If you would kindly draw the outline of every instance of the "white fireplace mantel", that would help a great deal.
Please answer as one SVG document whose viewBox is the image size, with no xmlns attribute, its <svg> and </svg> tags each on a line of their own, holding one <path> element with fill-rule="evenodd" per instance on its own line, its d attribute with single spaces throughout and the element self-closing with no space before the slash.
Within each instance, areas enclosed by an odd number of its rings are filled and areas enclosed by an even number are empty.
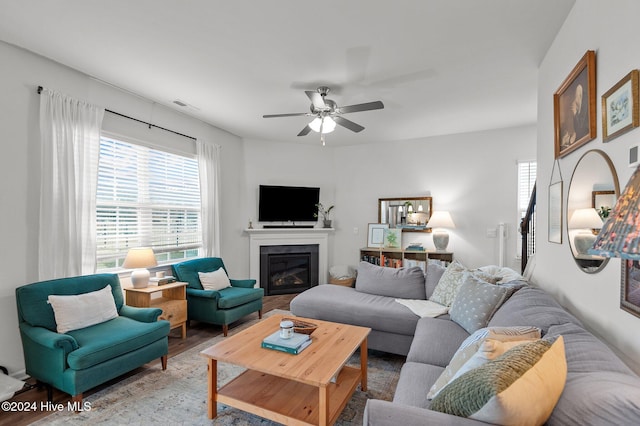
<svg viewBox="0 0 640 426">
<path fill-rule="evenodd" d="M 249 269 L 250 277 L 257 280 L 256 286 L 260 288 L 260 246 L 299 245 L 310 245 L 317 244 L 319 249 L 318 254 L 319 284 L 327 283 L 328 261 L 328 235 L 334 232 L 334 228 L 251 228 L 243 231 L 249 235 L 250 257 L 250 262 Z"/>
</svg>

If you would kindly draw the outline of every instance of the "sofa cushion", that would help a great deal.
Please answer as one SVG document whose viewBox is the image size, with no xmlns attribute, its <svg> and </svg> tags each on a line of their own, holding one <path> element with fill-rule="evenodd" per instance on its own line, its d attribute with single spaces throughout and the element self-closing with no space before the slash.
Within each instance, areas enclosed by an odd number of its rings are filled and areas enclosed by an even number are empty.
<svg viewBox="0 0 640 426">
<path fill-rule="evenodd" d="M 495 359 L 514 347 L 522 344 L 538 340 L 540 339 L 530 338 L 529 339 L 506 341 L 501 341 L 497 339 L 489 339 L 483 340 L 476 353 L 471 356 L 458 370 L 449 381 L 449 384 L 465 373 L 486 364 L 487 362 Z M 434 397 L 438 394 L 436 393 Z"/>
<path fill-rule="evenodd" d="M 503 284 L 516 281 L 520 281 L 524 280 L 523 276 L 519 274 L 514 270 L 507 267 L 503 267 L 495 265 L 488 265 L 477 268 L 479 270 L 492 276 L 496 278 L 496 284 Z"/>
<path fill-rule="evenodd" d="M 355 286 L 356 291 L 372 294 L 404 299 L 426 299 L 425 286 L 425 279 L 423 270 L 419 267 L 405 268 L 391 268 L 378 266 L 364 261 L 360 261 Z"/>
<path fill-rule="evenodd" d="M 432 401 L 430 408 L 433 410 L 501 425 L 521 424 L 526 425 L 542 425 L 550 416 L 563 390 L 567 374 L 563 340 L 560 336 L 553 344 L 542 339 L 514 347 L 498 358 L 464 374 L 444 388 Z"/>
<path fill-rule="evenodd" d="M 634 374 L 627 374 L 605 371 L 596 371 L 587 373 L 568 373 L 564 389 L 547 423 L 548 426 L 585 425 L 609 425 L 613 426 L 637 424 L 640 417 L 640 379 Z"/>
<path fill-rule="evenodd" d="M 554 300 L 552 296 L 540 288 L 524 287 L 511 296 L 496 312 L 488 324 L 489 327 L 500 326 L 533 326 L 541 329 L 544 336 L 551 326 L 560 324 L 571 323 L 581 326 L 580 321 L 566 311 Z"/>
<path fill-rule="evenodd" d="M 219 291 L 219 296 L 217 304 L 219 309 L 228 309 L 243 305 L 253 301 L 262 299 L 265 291 L 261 288 L 228 287 Z"/>
<path fill-rule="evenodd" d="M 117 317 L 118 313 L 110 286 L 106 285 L 103 289 L 86 293 L 74 295 L 48 295 L 48 302 L 53 309 L 56 322 L 56 329 L 58 333 L 66 333 L 69 331 L 88 327 Z"/>
<path fill-rule="evenodd" d="M 568 370 L 571 373 L 588 373 L 600 371 L 607 371 L 633 375 L 631 369 L 626 365 L 622 361 L 610 348 L 597 338 L 583 328 L 572 323 L 551 326 L 544 338 L 552 339 L 558 336 L 562 335 L 565 342 L 565 348 Z"/>
<path fill-rule="evenodd" d="M 79 348 L 69 354 L 67 360 L 69 367 L 75 370 L 79 370 L 88 368 L 150 344 L 167 336 L 170 329 L 169 321 L 160 321 L 149 323 L 140 322 L 121 316 L 111 320 L 81 329 L 71 331 L 67 333 L 77 341 Z"/>
<path fill-rule="evenodd" d="M 449 320 L 438 318 L 423 318 L 418 321 L 415 332 L 414 338 L 407 356 L 407 361 L 430 364 L 442 367 L 446 367 L 453 356 L 461 345 L 470 335 L 464 329 L 454 322 Z"/>
<path fill-rule="evenodd" d="M 441 277 L 433 292 L 433 293 L 430 299 L 434 302 L 450 307 L 459 289 L 463 282 L 463 274 L 468 270 L 464 266 L 457 261 L 455 259 L 447 268 Z"/>
<path fill-rule="evenodd" d="M 498 308 L 512 295 L 514 289 L 484 282 L 469 273 L 464 276 L 465 281 L 460 287 L 456 296 L 453 301 L 449 314 L 452 320 L 464 328 L 468 333 L 472 333 L 481 328 L 485 327 Z"/>
<path fill-rule="evenodd" d="M 204 290 L 213 290 L 217 291 L 231 286 L 230 281 L 224 269 L 220 267 L 218 270 L 210 272 L 198 272 L 198 276 L 202 286 Z"/>
<path fill-rule="evenodd" d="M 412 362 L 407 361 L 402 367 L 400 376 L 393 399 L 394 403 L 423 408 L 429 408 L 431 402 L 426 398 L 426 394 L 424 391 L 425 387 L 429 387 L 439 376 L 442 372 L 444 368 L 428 364 Z"/>
<path fill-rule="evenodd" d="M 296 296 L 290 303 L 291 312 L 298 316 L 306 317 L 372 328 L 379 331 L 410 336 L 414 335 L 419 317 L 404 306 L 396 302 L 394 298 L 360 292 L 354 288 L 327 284 L 323 284 L 311 288 Z"/>
<path fill-rule="evenodd" d="M 476 353 L 484 341 L 488 339 L 497 340 L 505 342 L 514 341 L 519 341 L 524 339 L 537 338 L 541 337 L 540 329 L 533 327 L 495 327 L 491 328 L 485 328 L 478 330 L 464 340 L 450 358 L 448 358 L 448 363 L 441 375 L 431 387 L 427 395 L 428 399 L 434 398 L 452 379 L 456 374 Z"/>
<path fill-rule="evenodd" d="M 433 293 L 439 281 L 444 273 L 448 269 L 442 265 L 440 261 L 428 260 L 426 269 L 425 274 L 425 284 L 426 298 L 431 299 Z"/>
</svg>

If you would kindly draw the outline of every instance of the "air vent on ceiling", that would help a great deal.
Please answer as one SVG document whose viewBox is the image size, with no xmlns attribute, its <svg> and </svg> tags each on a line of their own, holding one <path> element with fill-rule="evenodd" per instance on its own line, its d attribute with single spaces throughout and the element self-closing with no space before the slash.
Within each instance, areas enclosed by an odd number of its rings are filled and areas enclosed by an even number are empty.
<svg viewBox="0 0 640 426">
<path fill-rule="evenodd" d="M 188 104 L 180 100 L 174 100 L 173 103 L 182 107 L 184 107 L 188 106 Z"/>
</svg>

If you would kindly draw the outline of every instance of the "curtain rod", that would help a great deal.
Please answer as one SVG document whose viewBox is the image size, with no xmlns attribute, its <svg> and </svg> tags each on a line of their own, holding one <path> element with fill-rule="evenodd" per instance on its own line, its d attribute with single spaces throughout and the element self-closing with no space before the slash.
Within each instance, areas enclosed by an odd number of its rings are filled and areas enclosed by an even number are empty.
<svg viewBox="0 0 640 426">
<path fill-rule="evenodd" d="M 105 111 L 115 115 L 135 121 L 143 124 L 148 125 L 149 129 L 153 127 L 162 130 L 173 133 L 180 136 L 193 140 L 197 140 L 197 138 L 162 127 L 142 120 L 122 114 L 105 108 Z M 38 94 L 41 94 L 42 90 L 44 89 L 43 86 L 38 86 L 37 91 Z"/>
</svg>

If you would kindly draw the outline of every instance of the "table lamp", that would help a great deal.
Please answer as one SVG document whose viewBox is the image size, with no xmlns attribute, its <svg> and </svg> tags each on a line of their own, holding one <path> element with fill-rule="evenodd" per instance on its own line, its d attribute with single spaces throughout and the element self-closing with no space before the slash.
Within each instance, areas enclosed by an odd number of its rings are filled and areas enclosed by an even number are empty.
<svg viewBox="0 0 640 426">
<path fill-rule="evenodd" d="M 636 260 L 640 260 L 640 167 L 638 167 L 630 179 L 603 226 L 592 247 L 588 251 L 589 254 L 597 255 L 607 257 L 616 257 L 624 259 Z"/>
<path fill-rule="evenodd" d="M 594 234 L 593 230 L 602 228 L 603 223 L 595 208 L 575 209 L 568 223 L 568 229 L 579 230 L 573 237 L 574 247 L 578 253 L 584 255 L 588 254 L 588 249 L 592 246 L 596 239 L 596 234 Z"/>
<path fill-rule="evenodd" d="M 433 241 L 437 251 L 445 251 L 448 245 L 449 239 L 449 235 L 447 231 L 441 228 L 455 228 L 455 225 L 448 211 L 434 211 L 428 221 L 427 226 L 428 227 L 432 228 L 432 233 Z"/>
<path fill-rule="evenodd" d="M 150 276 L 150 272 L 145 268 L 156 266 L 157 262 L 152 248 L 131 248 L 128 252 L 122 267 L 129 269 L 134 269 L 131 274 L 131 281 L 134 288 L 144 288 L 148 286 Z"/>
</svg>

